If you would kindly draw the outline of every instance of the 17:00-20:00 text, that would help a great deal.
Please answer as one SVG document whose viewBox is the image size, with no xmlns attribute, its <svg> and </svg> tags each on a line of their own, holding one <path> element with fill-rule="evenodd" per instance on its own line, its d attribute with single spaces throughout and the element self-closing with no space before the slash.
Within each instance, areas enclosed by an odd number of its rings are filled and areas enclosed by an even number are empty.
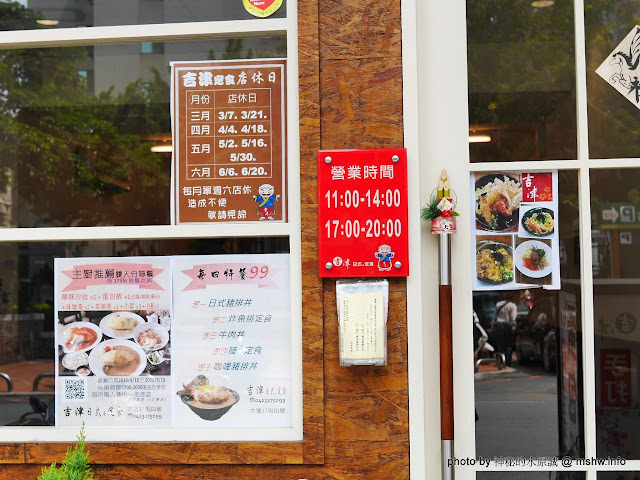
<svg viewBox="0 0 640 480">
<path fill-rule="evenodd" d="M 336 238 L 340 237 L 357 238 L 362 235 L 368 238 L 377 238 L 383 236 L 390 237 L 401 237 L 402 223 L 399 219 L 389 219 L 385 221 L 367 219 L 363 227 L 359 220 L 347 220 L 343 222 L 339 220 L 328 220 L 324 225 L 327 232 L 327 238 Z"/>
</svg>

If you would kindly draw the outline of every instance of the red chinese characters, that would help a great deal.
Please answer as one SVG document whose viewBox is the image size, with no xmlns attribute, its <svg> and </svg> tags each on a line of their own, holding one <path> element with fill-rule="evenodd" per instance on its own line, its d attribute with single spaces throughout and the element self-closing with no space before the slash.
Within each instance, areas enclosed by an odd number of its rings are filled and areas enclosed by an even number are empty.
<svg viewBox="0 0 640 480">
<path fill-rule="evenodd" d="M 627 407 L 631 406 L 631 396 L 632 392 L 631 377 L 631 353 L 629 349 L 600 349 L 600 393 L 601 399 L 600 404 L 604 407 Z"/>
</svg>

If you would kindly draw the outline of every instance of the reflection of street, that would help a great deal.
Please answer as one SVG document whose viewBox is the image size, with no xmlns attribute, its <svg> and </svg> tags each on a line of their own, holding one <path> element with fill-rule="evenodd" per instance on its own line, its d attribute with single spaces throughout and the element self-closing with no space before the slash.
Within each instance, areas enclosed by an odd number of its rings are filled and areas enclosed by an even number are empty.
<svg viewBox="0 0 640 480">
<path fill-rule="evenodd" d="M 13 392 L 20 392 L 26 394 L 23 396 L 11 396 L 7 394 L 0 393 L 0 425 L 6 425 L 11 422 L 15 422 L 25 413 L 32 412 L 32 408 L 29 402 L 29 397 L 28 392 L 32 392 L 34 387 L 34 382 L 39 375 L 45 375 L 50 374 L 54 371 L 55 367 L 54 363 L 50 361 L 31 361 L 0 365 L 0 371 L 6 373 L 10 378 L 12 382 Z M 52 395 L 42 395 L 38 398 L 44 402 L 47 403 L 53 400 L 54 385 L 52 376 L 41 378 L 36 387 L 38 392 L 47 392 Z M 7 382 L 0 378 L 0 392 L 7 392 Z M 37 416 L 30 416 L 31 420 L 37 418 Z"/>
<path fill-rule="evenodd" d="M 489 458 L 498 457 L 546 457 L 559 455 L 557 397 L 557 381 L 556 376 L 545 371 L 541 364 L 522 366 L 514 362 L 515 372 L 495 374 L 481 374 L 476 376 L 475 387 L 475 402 L 479 419 L 476 423 L 476 455 Z"/>
</svg>

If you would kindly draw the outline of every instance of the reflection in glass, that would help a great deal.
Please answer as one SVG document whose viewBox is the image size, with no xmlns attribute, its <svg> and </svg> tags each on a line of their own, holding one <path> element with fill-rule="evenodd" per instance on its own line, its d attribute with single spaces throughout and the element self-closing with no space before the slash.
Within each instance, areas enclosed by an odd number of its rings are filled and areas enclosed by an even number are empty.
<svg viewBox="0 0 640 480">
<path fill-rule="evenodd" d="M 571 159 L 576 157 L 576 134 L 573 2 L 556 2 L 551 6 L 540 8 L 533 7 L 531 0 L 505 2 L 494 0 L 467 0 L 467 36 L 468 54 L 470 158 L 472 162 L 558 159 Z"/>
<path fill-rule="evenodd" d="M 3 243 L 0 253 L 0 373 L 9 374 L 15 392 L 31 392 L 36 378 L 43 373 L 36 390 L 54 393 L 53 379 L 46 375 L 54 371 L 55 351 L 53 327 L 55 323 L 54 316 L 54 257 L 67 257 L 181 255 L 283 253 L 289 253 L 288 238 L 264 238 L 205 239 L 201 240 L 138 240 L 82 242 Z M 24 414 L 32 411 L 27 395 L 12 398 L 8 398 L 0 393 L 0 426 L 15 422 Z M 0 375 L 0 392 L 8 391 L 7 382 Z M 41 419 L 40 415 L 29 415 L 30 420 Z M 42 401 L 49 402 L 51 398 L 45 397 Z"/>
<path fill-rule="evenodd" d="M 582 368 L 580 313 L 580 284 L 577 191 L 577 172 L 560 171 L 558 177 L 559 201 L 557 226 L 559 235 L 561 290 L 546 290 L 535 288 L 507 291 L 474 292 L 473 306 L 481 327 L 487 332 L 489 345 L 498 346 L 504 341 L 499 329 L 492 329 L 493 318 L 497 315 L 503 298 L 509 296 L 516 306 L 515 328 L 512 332 L 506 354 L 511 356 L 511 367 L 501 368 L 499 363 L 490 361 L 496 356 L 479 345 L 481 330 L 474 324 L 474 349 L 477 359 L 475 379 L 476 423 L 476 455 L 483 458 L 506 457 L 552 457 L 563 456 L 582 457 L 584 452 Z M 535 477 L 512 477 L 517 478 L 539 478 Z"/>
<path fill-rule="evenodd" d="M 216 0 L 65 0 L 20 0 L 20 1 L 0 1 L 0 30 L 24 30 L 44 28 L 67 28 L 143 24 L 155 24 L 225 20 L 247 20 L 256 18 L 245 10 L 242 1 Z M 286 0 L 284 0 L 282 5 L 270 18 L 286 18 Z"/>
<path fill-rule="evenodd" d="M 155 152 L 150 148 L 169 144 L 171 137 L 169 98 L 169 62 L 176 60 L 219 60 L 261 57 L 282 57 L 286 55 L 284 36 L 190 42 L 172 42 L 152 45 L 134 44 L 0 51 L 0 59 L 3 67 L 0 73 L 0 172 L 0 227 L 19 227 L 169 224 L 170 219 L 170 153 Z"/>
<path fill-rule="evenodd" d="M 554 471 L 548 472 L 536 471 L 537 472 L 516 471 L 512 472 L 502 471 L 500 472 L 478 472 L 476 478 L 478 480 L 583 480 L 587 477 L 584 472 L 574 471 L 570 472 Z"/>
<path fill-rule="evenodd" d="M 593 256 L 595 340 L 597 457 L 622 457 L 626 459 L 640 459 L 640 398 L 638 364 L 640 357 L 640 273 L 640 255 L 638 255 L 640 198 L 640 169 L 592 170 L 591 178 L 592 244 Z"/>
<path fill-rule="evenodd" d="M 616 472 L 612 471 L 610 472 L 598 472 L 597 477 L 598 480 L 640 480 L 640 472 Z"/>
<path fill-rule="evenodd" d="M 591 158 L 617 158 L 640 157 L 640 132 L 636 127 L 639 111 L 637 102 L 631 102 L 604 79 L 594 72 L 604 62 L 619 44 L 637 24 L 637 13 L 640 8 L 640 0 L 622 0 L 613 2 L 585 0 L 585 20 L 589 141 L 589 153 Z M 633 79 L 628 77 L 625 81 L 630 88 L 626 89 L 626 93 L 633 101 L 636 93 L 631 83 Z M 629 60 L 635 64 L 637 56 Z"/>
</svg>

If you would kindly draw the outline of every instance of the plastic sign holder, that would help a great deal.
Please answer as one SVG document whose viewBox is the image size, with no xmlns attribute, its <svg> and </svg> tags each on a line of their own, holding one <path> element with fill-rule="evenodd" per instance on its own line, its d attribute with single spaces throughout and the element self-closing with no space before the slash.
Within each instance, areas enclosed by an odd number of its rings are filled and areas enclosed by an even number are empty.
<svg viewBox="0 0 640 480">
<path fill-rule="evenodd" d="M 387 364 L 387 327 L 389 289 L 387 280 L 337 280 L 336 285 L 336 296 L 338 309 L 339 331 L 339 354 L 341 366 L 368 365 L 376 365 L 381 366 Z"/>
</svg>

